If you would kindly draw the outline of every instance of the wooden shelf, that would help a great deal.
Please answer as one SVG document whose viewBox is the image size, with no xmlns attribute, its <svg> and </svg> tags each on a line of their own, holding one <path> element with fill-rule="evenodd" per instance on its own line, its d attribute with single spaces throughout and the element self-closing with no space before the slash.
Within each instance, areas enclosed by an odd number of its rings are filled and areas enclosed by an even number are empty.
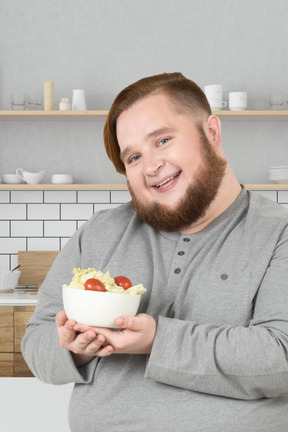
<svg viewBox="0 0 288 432">
<path fill-rule="evenodd" d="M 128 190 L 127 185 L 125 184 L 37 184 L 33 185 L 23 184 L 0 184 L 0 190 Z M 265 190 L 288 190 L 288 184 L 245 184 L 246 189 Z"/>
<path fill-rule="evenodd" d="M 288 184 L 244 184 L 244 185 L 246 189 L 263 190 L 288 190 Z"/>
<path fill-rule="evenodd" d="M 2 110 L 0 113 L 0 120 L 53 120 L 86 120 L 105 119 L 108 113 L 108 110 L 98 110 L 76 111 L 23 111 Z M 239 111 L 221 110 L 219 111 L 213 111 L 213 114 L 217 115 L 223 120 L 237 121 L 240 120 L 288 120 L 288 110 L 262 111 Z"/>
<path fill-rule="evenodd" d="M 63 120 L 86 120 L 105 119 L 109 111 L 105 110 L 78 111 L 42 111 L 13 111 L 8 110 L 4 111 L 0 111 L 0 120 Z"/>
<path fill-rule="evenodd" d="M 221 120 L 236 121 L 241 120 L 250 121 L 254 121 L 258 120 L 262 121 L 269 120 L 288 120 L 288 110 L 262 111 L 258 110 L 252 111 L 238 111 L 223 110 L 219 111 L 214 111 L 213 114 L 217 115 Z"/>
<path fill-rule="evenodd" d="M 34 185 L 28 184 L 0 184 L 0 190 L 128 190 L 127 185 L 123 184 L 32 184 Z"/>
</svg>

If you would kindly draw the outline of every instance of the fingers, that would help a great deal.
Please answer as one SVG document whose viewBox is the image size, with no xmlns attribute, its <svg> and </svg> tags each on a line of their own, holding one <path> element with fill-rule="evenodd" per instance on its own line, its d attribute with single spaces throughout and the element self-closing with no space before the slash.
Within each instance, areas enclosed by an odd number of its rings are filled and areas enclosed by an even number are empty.
<svg viewBox="0 0 288 432">
<path fill-rule="evenodd" d="M 94 332 L 89 330 L 87 332 L 79 334 L 75 342 L 75 347 L 73 351 L 76 354 L 83 354 L 88 356 L 92 356 L 105 357 L 111 355 L 114 351 L 112 345 L 105 345 L 105 336 L 97 334 L 96 337 Z"/>
<path fill-rule="evenodd" d="M 80 334 L 76 336 L 74 343 L 72 348 L 73 348 L 73 352 L 76 354 L 81 354 L 92 355 L 96 353 L 97 351 L 105 341 L 105 338 L 102 336 L 97 334 L 91 330 L 88 331 Z"/>
<path fill-rule="evenodd" d="M 96 356 L 103 357 L 111 355 L 114 350 L 112 346 L 105 341 L 105 336 L 97 333 L 95 328 L 85 325 L 76 323 L 74 320 L 69 320 L 63 310 L 57 313 L 55 320 L 58 332 L 60 346 L 79 356 L 94 357 Z"/>
<path fill-rule="evenodd" d="M 113 352 L 114 350 L 112 346 L 110 345 L 106 345 L 108 346 L 105 346 L 101 348 L 97 351 L 97 356 L 100 357 L 105 357 L 110 356 Z"/>
</svg>

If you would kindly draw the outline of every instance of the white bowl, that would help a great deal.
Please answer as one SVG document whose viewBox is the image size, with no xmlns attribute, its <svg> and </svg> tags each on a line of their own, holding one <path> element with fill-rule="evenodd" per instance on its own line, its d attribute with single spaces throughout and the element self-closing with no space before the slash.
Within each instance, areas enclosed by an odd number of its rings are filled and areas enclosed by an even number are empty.
<svg viewBox="0 0 288 432">
<path fill-rule="evenodd" d="M 73 182 L 73 180 L 72 175 L 68 174 L 53 174 L 51 180 L 52 184 L 72 184 Z"/>
<path fill-rule="evenodd" d="M 115 322 L 116 318 L 121 315 L 135 316 L 139 307 L 141 295 L 123 294 L 103 292 L 75 289 L 76 288 L 63 287 L 63 297 L 64 309 L 68 318 L 80 323 L 93 326 L 114 328 L 118 328 Z"/>
<path fill-rule="evenodd" d="M 16 270 L 11 273 L 11 271 L 7 270 L 4 270 L 0 271 L 0 291 L 1 293 L 6 292 L 11 292 L 14 290 L 18 283 L 19 277 L 21 272 Z"/>
<path fill-rule="evenodd" d="M 25 182 L 22 179 L 17 176 L 17 174 L 3 174 L 2 177 L 2 182 L 6 184 L 22 184 Z"/>
</svg>

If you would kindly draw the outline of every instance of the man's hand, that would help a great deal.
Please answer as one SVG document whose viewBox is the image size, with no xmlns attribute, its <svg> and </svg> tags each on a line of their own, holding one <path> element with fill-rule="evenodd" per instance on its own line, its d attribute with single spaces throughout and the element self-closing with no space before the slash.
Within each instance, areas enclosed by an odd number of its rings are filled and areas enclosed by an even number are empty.
<svg viewBox="0 0 288 432">
<path fill-rule="evenodd" d="M 134 317 L 121 316 L 117 318 L 116 323 L 122 330 L 112 330 L 107 328 L 95 327 L 90 327 L 80 324 L 76 324 L 73 329 L 80 332 L 89 332 L 89 328 L 94 330 L 96 335 L 97 333 L 99 338 L 102 336 L 105 341 L 106 346 L 104 346 L 97 351 L 97 355 L 101 357 L 107 356 L 113 353 L 120 354 L 149 354 L 151 351 L 156 331 L 156 321 L 152 316 L 145 314 L 140 314 Z"/>
<path fill-rule="evenodd" d="M 90 361 L 97 355 L 100 348 L 102 353 L 107 356 L 114 350 L 109 346 L 102 347 L 105 342 L 105 337 L 97 332 L 95 328 L 86 326 L 86 330 L 80 333 L 75 328 L 76 322 L 72 320 L 68 320 L 64 311 L 60 311 L 56 316 L 56 322 L 58 333 L 60 346 L 72 352 L 75 363 L 78 367 L 88 363 Z"/>
</svg>

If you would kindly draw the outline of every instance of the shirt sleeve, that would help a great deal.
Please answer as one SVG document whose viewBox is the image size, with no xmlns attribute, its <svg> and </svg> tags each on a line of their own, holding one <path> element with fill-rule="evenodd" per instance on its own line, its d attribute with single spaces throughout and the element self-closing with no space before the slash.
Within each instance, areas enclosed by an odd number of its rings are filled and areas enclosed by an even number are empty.
<svg viewBox="0 0 288 432">
<path fill-rule="evenodd" d="M 266 397 L 277 397 L 288 394 L 288 236 L 286 227 L 279 240 L 261 283 L 253 300 L 254 306 L 253 315 L 247 326 L 217 325 L 213 323 L 198 323 L 193 320 L 189 321 L 173 319 L 159 316 L 156 335 L 151 354 L 147 364 L 145 377 L 155 381 L 199 392 L 239 399 L 256 399 Z"/>
<path fill-rule="evenodd" d="M 98 360 L 96 359 L 81 368 L 77 369 L 71 355 L 70 351 L 61 347 L 59 341 L 55 320 L 56 314 L 63 309 L 62 292 L 62 285 L 70 282 L 72 275 L 72 271 L 74 267 L 79 267 L 81 262 L 81 230 L 78 230 L 68 242 L 62 252 L 58 255 L 45 280 L 39 290 L 37 298 L 37 305 L 34 313 L 27 325 L 21 348 L 24 358 L 34 375 L 43 382 L 54 384 L 63 384 L 71 382 L 80 383 L 89 383 L 92 379 Z"/>
</svg>

